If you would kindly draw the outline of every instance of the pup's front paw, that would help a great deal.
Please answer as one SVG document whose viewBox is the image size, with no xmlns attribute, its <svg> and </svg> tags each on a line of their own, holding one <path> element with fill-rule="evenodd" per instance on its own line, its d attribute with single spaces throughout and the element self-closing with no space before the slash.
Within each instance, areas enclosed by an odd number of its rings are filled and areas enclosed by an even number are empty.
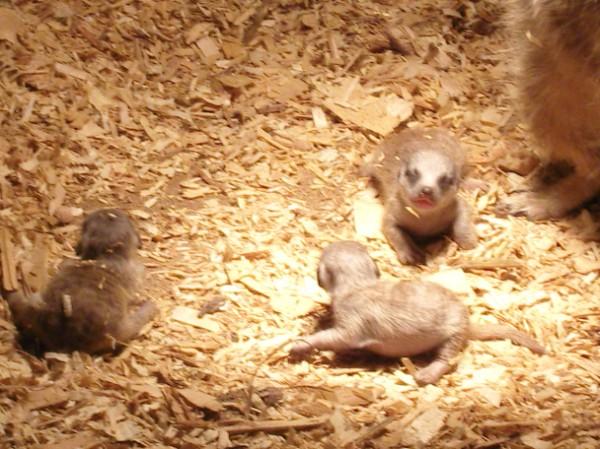
<svg viewBox="0 0 600 449">
<path fill-rule="evenodd" d="M 413 247 L 406 249 L 396 251 L 397 257 L 400 263 L 407 265 L 424 265 L 426 262 L 426 253 L 418 248 Z"/>
<path fill-rule="evenodd" d="M 303 340 L 299 340 L 293 345 L 289 352 L 290 357 L 294 359 L 299 359 L 304 358 L 310 354 L 313 351 L 314 347 L 307 342 Z"/>
<path fill-rule="evenodd" d="M 462 249 L 466 250 L 475 248 L 478 242 L 478 237 L 474 227 L 470 225 L 468 229 L 455 229 L 453 233 L 453 239 L 458 245 Z"/>
</svg>

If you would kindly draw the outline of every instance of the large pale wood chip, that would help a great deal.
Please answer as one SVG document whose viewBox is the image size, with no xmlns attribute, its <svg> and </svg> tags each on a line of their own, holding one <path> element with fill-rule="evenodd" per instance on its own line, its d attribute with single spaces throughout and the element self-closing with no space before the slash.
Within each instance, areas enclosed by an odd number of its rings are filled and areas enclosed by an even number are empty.
<svg viewBox="0 0 600 449">
<path fill-rule="evenodd" d="M 0 40 L 5 40 L 15 44 L 17 43 L 17 35 L 23 30 L 24 26 L 18 14 L 14 10 L 7 8 L 2 7 L 0 10 Z"/>
<path fill-rule="evenodd" d="M 214 397 L 205 393 L 196 390 L 190 389 L 182 389 L 177 392 L 191 404 L 196 407 L 200 408 L 207 409 L 213 412 L 219 412 L 224 409 L 223 405 Z"/>
<path fill-rule="evenodd" d="M 16 272 L 16 262 L 14 258 L 14 251 L 13 249 L 9 231 L 5 228 L 0 228 L 0 262 L 2 270 L 2 282 L 4 290 L 13 291 L 19 288 Z"/>
</svg>

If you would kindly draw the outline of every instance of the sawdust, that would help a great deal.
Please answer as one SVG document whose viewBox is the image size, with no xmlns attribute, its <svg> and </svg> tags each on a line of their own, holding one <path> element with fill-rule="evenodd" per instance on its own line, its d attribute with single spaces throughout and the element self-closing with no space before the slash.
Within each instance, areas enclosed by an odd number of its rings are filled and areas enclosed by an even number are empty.
<svg viewBox="0 0 600 449">
<path fill-rule="evenodd" d="M 137 218 L 144 239 L 142 253 L 148 270 L 147 295 L 159 304 L 162 316 L 117 357 L 93 358 L 84 354 L 47 354 L 41 360 L 19 350 L 6 305 L 0 311 L 0 447 L 5 448 L 326 448 L 338 447 L 519 448 L 597 448 L 600 435 L 598 404 L 599 363 L 598 250 L 594 208 L 556 222 L 531 223 L 519 218 L 498 218 L 493 211 L 498 198 L 517 186 L 520 176 L 499 171 L 507 168 L 524 176 L 532 167 L 529 144 L 515 112 L 511 54 L 499 7 L 490 1 L 453 0 L 406 2 L 375 0 L 362 2 L 285 0 L 256 2 L 121 1 L 117 2 L 15 2 L 0 8 L 0 242 L 3 281 L 8 288 L 22 282 L 37 290 L 63 257 L 73 254 L 81 212 L 106 205 L 126 208 Z M 432 276 L 460 294 L 476 320 L 509 322 L 543 341 L 551 353 L 540 357 L 507 342 L 470 342 L 455 369 L 436 385 L 418 389 L 409 373 L 413 362 L 320 355 L 309 362 L 292 363 L 286 358 L 285 341 L 310 331 L 329 300 L 316 284 L 314 273 L 321 248 L 339 238 L 365 241 L 386 277 Z M 472 162 L 471 175 L 485 186 L 463 192 L 479 212 L 477 227 L 481 243 L 472 251 L 459 251 L 452 242 L 431 246 L 432 259 L 424 269 L 400 266 L 372 221 L 381 214 L 357 170 L 381 136 L 398 126 L 446 126 L 460 136 Z"/>
</svg>

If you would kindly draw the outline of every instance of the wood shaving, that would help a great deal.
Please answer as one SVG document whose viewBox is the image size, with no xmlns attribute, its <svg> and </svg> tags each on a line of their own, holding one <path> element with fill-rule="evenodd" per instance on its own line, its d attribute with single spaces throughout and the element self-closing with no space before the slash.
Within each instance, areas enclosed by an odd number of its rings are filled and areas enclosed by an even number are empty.
<svg viewBox="0 0 600 449">
<path fill-rule="evenodd" d="M 141 255 L 148 271 L 143 296 L 158 303 L 162 315 L 116 357 L 48 353 L 39 358 L 21 351 L 5 301 L 0 302 L 0 448 L 280 448 L 321 449 L 339 447 L 515 448 L 597 448 L 600 437 L 598 398 L 600 348 L 598 204 L 561 220 L 535 223 L 493 213 L 497 200 L 518 187 L 536 163 L 529 134 L 520 126 L 514 95 L 514 57 L 503 17 L 504 3 L 490 1 L 422 0 L 417 2 L 256 0 L 246 2 L 173 0 L 100 2 L 6 2 L 0 9 L 0 255 L 3 288 L 39 290 L 65 257 L 72 258 L 83 214 L 99 207 L 121 207 L 135 214 L 142 238 Z M 366 356 L 336 357 L 326 352 L 298 363 L 287 359 L 289 342 L 310 332 L 325 315 L 328 299 L 316 284 L 315 270 L 322 247 L 337 239 L 355 239 L 367 244 L 384 277 L 398 279 L 430 276 L 458 291 L 476 321 L 504 322 L 519 327 L 543 342 L 550 353 L 539 357 L 506 341 L 469 342 L 453 370 L 434 386 L 419 388 L 409 373 L 424 363 L 420 358 L 389 361 Z M 465 252 L 446 240 L 428 245 L 429 264 L 419 268 L 402 266 L 378 231 L 379 199 L 362 197 L 366 187 L 357 170 L 383 135 L 406 126 L 444 126 L 460 137 L 472 163 L 470 175 L 486 187 L 466 189 L 464 196 L 477 211 L 478 247 Z M 203 317 L 204 305 L 214 297 L 225 298 L 224 306 Z M 275 400 L 260 392 L 276 391 Z"/>
</svg>

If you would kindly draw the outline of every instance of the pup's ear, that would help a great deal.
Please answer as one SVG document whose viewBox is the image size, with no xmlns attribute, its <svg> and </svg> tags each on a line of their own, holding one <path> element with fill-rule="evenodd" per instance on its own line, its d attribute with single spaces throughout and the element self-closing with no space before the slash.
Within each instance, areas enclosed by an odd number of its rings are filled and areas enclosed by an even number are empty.
<svg viewBox="0 0 600 449">
<path fill-rule="evenodd" d="M 95 243 L 94 239 L 87 238 L 83 235 L 77 244 L 75 248 L 76 254 L 78 256 L 82 259 L 96 259 L 98 256 L 98 249 Z"/>
<path fill-rule="evenodd" d="M 375 273 L 377 278 L 379 279 L 381 277 L 381 273 L 377 265 L 375 263 L 374 265 Z"/>
<path fill-rule="evenodd" d="M 89 218 L 90 214 L 86 214 L 86 215 L 81 225 L 80 238 L 78 242 L 75 247 L 75 251 L 77 256 L 81 257 L 83 252 L 84 246 L 83 239 L 89 226 Z"/>
<path fill-rule="evenodd" d="M 317 271 L 317 275 L 318 285 L 322 288 L 328 291 L 333 288 L 335 280 L 333 278 L 330 271 L 329 271 L 324 263 L 320 263 Z"/>
<path fill-rule="evenodd" d="M 136 245 L 138 249 L 141 249 L 142 247 L 142 241 L 140 235 L 137 230 L 134 230 L 135 236 L 137 240 L 137 245 Z"/>
<path fill-rule="evenodd" d="M 83 248 L 81 239 L 80 239 L 75 247 L 75 252 L 77 256 L 81 257 Z"/>
</svg>

